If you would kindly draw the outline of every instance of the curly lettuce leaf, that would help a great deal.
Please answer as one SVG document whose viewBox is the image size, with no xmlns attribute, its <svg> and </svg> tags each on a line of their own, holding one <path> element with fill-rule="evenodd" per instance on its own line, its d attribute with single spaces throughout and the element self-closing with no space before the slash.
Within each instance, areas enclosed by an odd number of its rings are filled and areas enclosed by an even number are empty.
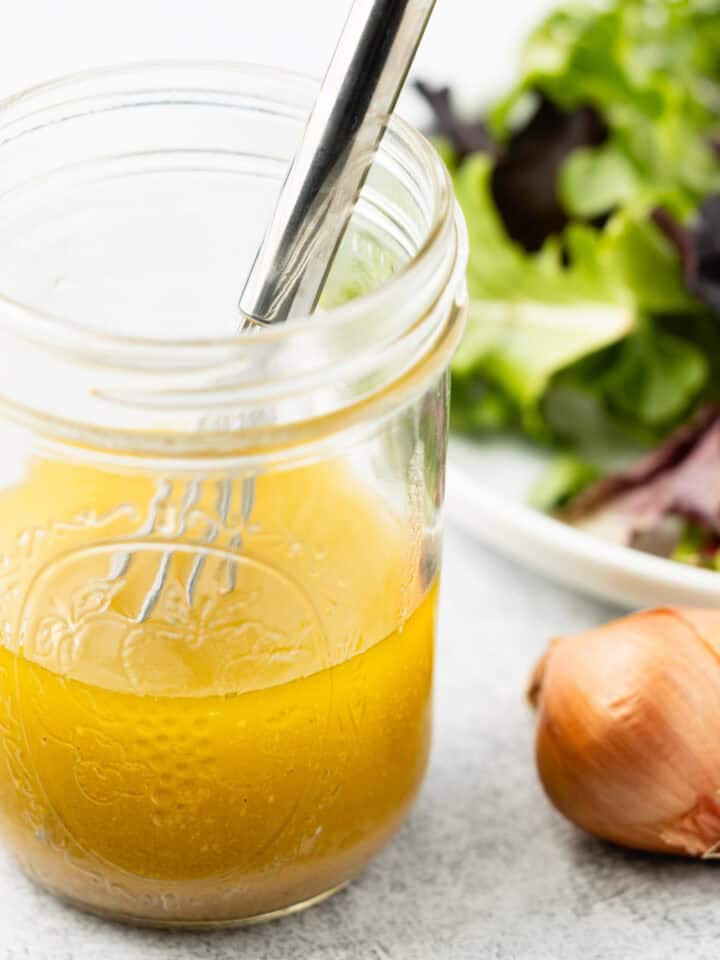
<svg viewBox="0 0 720 960">
<path fill-rule="evenodd" d="M 454 172 L 457 197 L 466 215 L 470 240 L 468 279 L 471 301 L 468 331 L 453 365 L 455 415 L 453 422 L 458 429 L 506 428 L 516 424 L 535 437 L 573 439 L 585 431 L 589 416 L 580 414 L 583 406 L 594 405 L 593 424 L 604 418 L 627 420 L 635 433 L 646 438 L 670 426 L 689 408 L 707 382 L 709 370 L 700 350 L 667 332 L 654 339 L 645 313 L 660 308 L 681 313 L 698 310 L 686 289 L 673 247 L 650 220 L 627 209 L 611 218 L 602 232 L 582 224 L 572 224 L 561 237 L 548 239 L 538 253 L 529 253 L 509 238 L 494 204 L 490 185 L 492 158 L 480 153 L 470 158 Z"/>
<path fill-rule="evenodd" d="M 606 0 L 602 3 L 564 9 L 551 14 L 528 39 L 520 82 L 491 113 L 488 125 L 456 126 L 447 90 L 435 106 L 439 124 L 457 140 L 445 154 L 469 228 L 471 253 L 468 274 L 471 302 L 468 334 L 454 365 L 454 425 L 465 430 L 512 429 L 543 441 L 570 445 L 584 457 L 595 458 L 653 443 L 673 429 L 702 402 L 720 394 L 720 0 Z M 469 135 L 479 138 L 476 152 L 467 149 Z"/>
<path fill-rule="evenodd" d="M 491 175 L 491 188 L 494 201 L 507 233 L 527 251 L 536 252 L 550 236 L 560 234 L 570 221 L 557 185 L 564 166 L 577 151 L 601 146 L 607 140 L 608 130 L 599 112 L 589 105 L 580 105 L 571 110 L 562 110 L 548 98 L 540 97 L 537 107 L 524 125 L 513 133 L 498 154 Z"/>
<path fill-rule="evenodd" d="M 578 448 L 587 450 L 618 446 L 617 430 L 641 443 L 651 444 L 688 415 L 701 397 L 709 378 L 709 366 L 703 352 L 694 344 L 659 329 L 646 320 L 627 337 L 607 350 L 581 358 L 556 374 L 542 397 L 542 415 L 552 433 Z"/>
<path fill-rule="evenodd" d="M 555 458 L 537 481 L 530 494 L 530 504 L 542 512 L 552 512 L 565 506 L 574 498 L 587 489 L 600 478 L 600 471 L 597 465 L 570 453 L 561 455 Z"/>
<path fill-rule="evenodd" d="M 667 209 L 659 208 L 654 211 L 654 221 L 674 246 L 680 259 L 687 288 L 690 293 L 720 315 L 720 194 L 715 194 L 704 200 L 693 223 L 688 227 L 678 222 Z"/>
<path fill-rule="evenodd" d="M 453 171 L 455 192 L 466 219 L 470 244 L 468 283 L 471 297 L 480 300 L 520 300 L 550 303 L 572 303 L 584 300 L 611 302 L 618 299 L 615 278 L 607 276 L 598 258 L 599 233 L 591 228 L 581 224 L 570 225 L 563 237 L 550 237 L 537 253 L 531 254 L 509 237 L 494 201 L 491 183 L 493 159 L 485 154 L 475 154 Z M 573 266 L 569 270 L 566 262 L 568 258 Z"/>
<path fill-rule="evenodd" d="M 588 147 L 576 150 L 569 155 L 560 172 L 558 193 L 564 208 L 572 218 L 589 219 L 603 216 L 630 201 L 637 195 L 640 184 L 638 173 L 631 161 L 615 142 L 608 142 L 595 148 Z"/>
<path fill-rule="evenodd" d="M 720 486 L 717 481 L 720 464 L 720 415 L 717 407 L 710 406 L 702 410 L 690 421 L 671 434 L 660 446 L 622 471 L 605 476 L 585 488 L 562 508 L 559 515 L 569 523 L 611 540 L 661 555 L 700 565 L 716 566 L 720 539 Z"/>
<path fill-rule="evenodd" d="M 567 111 L 588 103 L 599 111 L 607 125 L 616 154 L 624 158 L 623 180 L 632 179 L 646 203 L 672 196 L 678 212 L 689 213 L 705 195 L 719 188 L 720 174 L 708 132 L 718 122 L 720 107 L 720 4 L 697 0 L 620 0 L 600 8 L 589 5 L 559 10 L 549 16 L 531 35 L 525 47 L 520 82 L 492 112 L 491 125 L 499 139 L 511 136 L 517 116 L 527 111 L 527 100 L 542 94 Z M 606 195 L 608 188 L 607 169 L 588 184 L 588 195 L 594 186 Z M 602 208 L 601 197 L 588 197 L 583 202 Z M 607 155 L 597 160 L 607 165 Z"/>
</svg>

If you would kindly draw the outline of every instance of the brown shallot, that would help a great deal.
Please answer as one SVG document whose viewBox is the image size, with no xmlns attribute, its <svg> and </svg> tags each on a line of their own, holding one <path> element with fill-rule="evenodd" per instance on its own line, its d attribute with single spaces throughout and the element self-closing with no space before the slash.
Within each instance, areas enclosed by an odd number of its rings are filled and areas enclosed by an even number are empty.
<svg viewBox="0 0 720 960">
<path fill-rule="evenodd" d="M 720 610 L 665 608 L 635 614 L 577 635 L 556 639 L 534 671 L 529 694 L 538 712 L 536 753 L 539 776 L 552 803 L 569 819 L 592 834 L 618 844 L 639 849 L 699 857 L 712 857 L 720 848 Z"/>
</svg>

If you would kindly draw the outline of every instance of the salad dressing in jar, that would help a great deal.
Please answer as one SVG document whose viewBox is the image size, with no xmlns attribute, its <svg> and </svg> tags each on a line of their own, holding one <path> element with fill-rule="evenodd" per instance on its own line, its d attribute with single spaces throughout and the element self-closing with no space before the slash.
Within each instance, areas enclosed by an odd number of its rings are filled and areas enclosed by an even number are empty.
<svg viewBox="0 0 720 960">
<path fill-rule="evenodd" d="M 430 740 L 433 648 L 447 413 L 447 365 L 462 329 L 464 238 L 442 165 L 425 141 L 399 121 L 391 122 L 328 285 L 323 314 L 250 337 L 235 336 L 228 304 L 240 257 L 253 250 L 315 91 L 312 83 L 262 68 L 199 66 L 108 70 L 58 82 L 15 99 L 0 110 L 3 226 L 0 232 L 0 428 L 8 465 L 0 479 L 0 830 L 11 851 L 36 881 L 78 905 L 113 917 L 159 925 L 232 923 L 281 913 L 315 902 L 351 879 L 398 828 L 423 778 Z M 238 222 L 247 224 L 240 250 L 236 238 Z"/>
</svg>

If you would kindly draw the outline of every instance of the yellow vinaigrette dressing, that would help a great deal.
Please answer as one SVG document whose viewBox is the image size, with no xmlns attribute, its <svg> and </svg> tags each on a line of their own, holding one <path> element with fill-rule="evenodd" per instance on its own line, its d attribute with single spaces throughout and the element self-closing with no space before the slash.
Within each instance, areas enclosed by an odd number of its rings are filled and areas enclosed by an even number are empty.
<svg viewBox="0 0 720 960">
<path fill-rule="evenodd" d="M 436 584 L 422 582 L 411 532 L 345 469 L 326 464 L 261 477 L 251 486 L 234 477 L 157 480 L 44 461 L 33 466 L 19 486 L 0 495 L 0 613 L 4 646 L 0 648 L 0 818 L 5 836 L 27 870 L 47 886 L 85 905 L 154 922 L 232 919 L 260 915 L 310 900 L 340 885 L 364 865 L 400 824 L 423 776 L 429 745 Z M 163 569 L 166 573 L 150 609 L 147 598 Z"/>
</svg>

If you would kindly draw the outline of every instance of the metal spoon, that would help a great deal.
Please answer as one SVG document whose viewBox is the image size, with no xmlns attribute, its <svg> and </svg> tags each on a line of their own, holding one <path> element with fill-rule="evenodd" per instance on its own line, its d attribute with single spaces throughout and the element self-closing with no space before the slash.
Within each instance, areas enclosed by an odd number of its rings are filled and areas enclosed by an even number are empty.
<svg viewBox="0 0 720 960">
<path fill-rule="evenodd" d="M 356 202 L 430 16 L 436 0 L 355 0 L 298 148 L 283 185 L 267 231 L 239 300 L 243 329 L 285 321 L 294 316 L 310 314 L 314 310 Z M 147 621 L 157 606 L 167 582 L 175 550 L 164 549 L 151 586 L 134 619 L 139 623 Z M 209 520 L 202 546 L 212 545 L 226 525 L 222 507 L 233 493 L 226 479 L 217 481 L 218 520 Z M 174 533 L 181 536 L 200 494 L 199 481 L 192 480 L 183 494 Z M 140 533 L 144 539 L 157 533 L 162 504 L 172 496 L 172 483 L 160 486 L 145 526 Z M 194 559 L 185 587 L 187 603 L 192 608 L 198 582 L 207 558 L 201 550 Z M 126 576 L 135 555 L 132 549 L 119 552 L 111 563 L 110 580 Z M 253 507 L 255 482 L 253 477 L 243 478 L 240 494 L 244 522 L 248 521 Z M 229 561 L 226 591 L 235 588 L 234 565 Z M 242 536 L 237 533 L 232 545 L 240 546 Z"/>
<path fill-rule="evenodd" d="M 394 108 L 436 0 L 355 0 L 340 38 L 300 144 L 283 185 L 271 221 L 240 298 L 240 309 L 247 323 L 262 325 L 284 321 L 292 317 L 313 312 L 390 115 Z"/>
</svg>

